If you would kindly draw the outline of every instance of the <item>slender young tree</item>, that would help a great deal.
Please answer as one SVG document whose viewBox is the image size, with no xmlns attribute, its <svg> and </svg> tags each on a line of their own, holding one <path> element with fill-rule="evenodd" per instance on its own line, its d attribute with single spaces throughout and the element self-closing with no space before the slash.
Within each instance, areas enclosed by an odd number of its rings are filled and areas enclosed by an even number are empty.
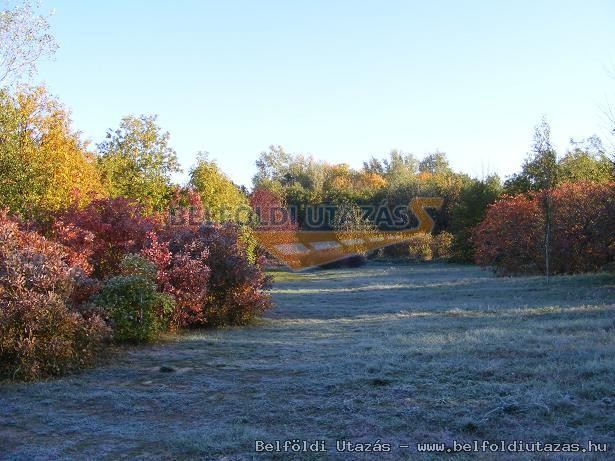
<svg viewBox="0 0 615 461">
<path fill-rule="evenodd" d="M 545 273 L 548 285 L 550 280 L 551 233 L 552 223 L 552 192 L 557 184 L 558 176 L 558 170 L 557 155 L 551 143 L 551 131 L 548 122 L 543 118 L 539 125 L 536 126 L 534 134 L 534 142 L 532 150 L 532 157 L 525 165 L 529 174 L 529 181 L 532 189 L 542 191 L 541 202 L 543 212 L 545 220 L 544 239 Z"/>
<path fill-rule="evenodd" d="M 551 143 L 551 137 L 550 126 L 544 117 L 535 128 L 532 149 L 524 163 L 521 172 L 508 179 L 505 184 L 505 192 L 513 195 L 535 191 L 541 193 L 541 204 L 545 223 L 544 240 L 545 274 L 549 284 L 552 216 L 552 192 L 558 182 L 560 166 L 558 164 L 556 152 Z"/>
</svg>

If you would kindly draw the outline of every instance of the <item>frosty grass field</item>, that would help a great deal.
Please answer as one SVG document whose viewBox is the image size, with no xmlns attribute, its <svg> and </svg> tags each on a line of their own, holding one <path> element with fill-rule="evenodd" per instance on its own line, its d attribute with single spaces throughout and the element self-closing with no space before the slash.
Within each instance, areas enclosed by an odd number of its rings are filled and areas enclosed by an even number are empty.
<svg viewBox="0 0 615 461">
<path fill-rule="evenodd" d="M 409 459 L 412 449 L 396 449 L 397 444 L 462 440 L 595 441 L 615 444 L 615 276 L 606 274 L 554 277 L 549 288 L 540 277 L 498 278 L 475 267 L 438 264 L 396 266 L 372 263 L 364 268 L 300 273 L 276 272 L 273 294 L 278 307 L 252 327 L 197 331 L 155 346 L 127 347 L 125 353 L 113 355 L 96 368 L 69 377 L 32 384 L 0 384 L 0 459 L 335 459 L 379 459 L 384 455 L 338 454 L 292 456 L 254 453 L 255 440 L 324 439 L 333 450 L 336 439 L 392 443 L 395 447 L 386 459 Z M 464 456 L 475 459 L 494 458 L 475 454 Z M 440 458 L 436 455 L 421 455 L 420 459 Z M 517 459 L 506 454 L 497 459 Z"/>
</svg>

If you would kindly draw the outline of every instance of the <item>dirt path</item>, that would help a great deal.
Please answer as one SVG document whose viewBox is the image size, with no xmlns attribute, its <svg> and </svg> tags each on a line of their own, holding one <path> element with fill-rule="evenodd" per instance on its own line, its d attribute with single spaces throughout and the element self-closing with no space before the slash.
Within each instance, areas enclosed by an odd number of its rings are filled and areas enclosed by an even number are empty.
<svg viewBox="0 0 615 461">
<path fill-rule="evenodd" d="M 610 275 L 556 277 L 547 289 L 540 278 L 498 279 L 476 268 L 435 264 L 414 266 L 370 266 L 360 269 L 280 275 L 273 294 L 279 307 L 257 326 L 193 333 L 169 344 L 129 349 L 117 362 L 75 376 L 37 384 L 0 386 L 0 459 L 354 459 L 380 459 L 379 454 L 335 454 L 335 440 L 392 443 L 391 459 L 409 459 L 417 441 L 451 443 L 462 440 L 594 441 L 615 443 L 615 279 Z M 326 440 L 328 453 L 307 455 L 254 454 L 256 440 Z M 172 367 L 172 372 L 160 372 L 160 366 Z"/>
</svg>

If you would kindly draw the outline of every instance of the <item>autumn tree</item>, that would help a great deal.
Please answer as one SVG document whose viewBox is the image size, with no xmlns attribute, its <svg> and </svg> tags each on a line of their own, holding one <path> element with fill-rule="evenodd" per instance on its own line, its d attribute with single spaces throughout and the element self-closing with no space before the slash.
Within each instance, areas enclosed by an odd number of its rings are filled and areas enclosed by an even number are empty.
<svg viewBox="0 0 615 461">
<path fill-rule="evenodd" d="M 354 179 L 355 187 L 361 190 L 365 190 L 369 192 L 374 192 L 388 187 L 388 181 L 381 175 L 376 173 L 370 172 L 361 171 L 356 174 Z"/>
<path fill-rule="evenodd" d="M 84 207 L 73 207 L 57 214 L 51 234 L 53 239 L 70 249 L 76 254 L 84 256 L 90 265 L 90 269 L 97 278 L 104 279 L 117 275 L 121 259 L 129 253 L 135 253 L 142 250 L 150 233 L 156 233 L 162 227 L 162 223 L 157 216 L 146 216 L 140 205 L 123 197 L 96 199 Z"/>
<path fill-rule="evenodd" d="M 142 115 L 138 117 L 129 116 L 122 119 L 119 128 L 107 132 L 106 139 L 97 146 L 99 154 L 98 163 L 104 185 L 112 197 L 124 197 L 134 200 L 143 206 L 146 212 L 161 211 L 167 206 L 171 189 L 171 174 L 181 171 L 175 151 L 169 145 L 169 133 L 162 130 L 158 125 L 156 116 Z"/>
<path fill-rule="evenodd" d="M 325 179 L 321 196 L 324 202 L 333 203 L 346 203 L 353 202 L 355 198 L 356 192 L 353 179 L 354 173 L 348 164 L 324 164 L 322 167 Z"/>
<path fill-rule="evenodd" d="M 36 88 L 23 88 L 12 96 L 6 91 L 0 91 L 0 208 L 6 208 L 11 212 L 30 217 L 40 217 L 44 214 L 62 209 L 72 205 L 82 205 L 88 202 L 92 196 L 101 192 L 101 183 L 93 155 L 88 152 L 86 143 L 81 139 L 80 134 L 72 129 L 71 122 L 68 111 L 42 87 Z"/>
</svg>

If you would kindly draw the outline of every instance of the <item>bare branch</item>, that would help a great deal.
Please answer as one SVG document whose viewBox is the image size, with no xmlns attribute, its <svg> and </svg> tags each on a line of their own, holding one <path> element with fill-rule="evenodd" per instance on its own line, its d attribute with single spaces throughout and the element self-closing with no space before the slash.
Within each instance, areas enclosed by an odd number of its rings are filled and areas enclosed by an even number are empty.
<svg viewBox="0 0 615 461">
<path fill-rule="evenodd" d="M 21 4 L 10 9 L 7 3 L 4 9 L 0 10 L 0 84 L 20 81 L 22 77 L 31 77 L 36 71 L 36 63 L 44 56 L 51 57 L 59 47 L 54 38 L 48 33 L 49 29 L 48 16 L 38 15 L 37 11 L 39 3 L 26 0 Z"/>
</svg>

